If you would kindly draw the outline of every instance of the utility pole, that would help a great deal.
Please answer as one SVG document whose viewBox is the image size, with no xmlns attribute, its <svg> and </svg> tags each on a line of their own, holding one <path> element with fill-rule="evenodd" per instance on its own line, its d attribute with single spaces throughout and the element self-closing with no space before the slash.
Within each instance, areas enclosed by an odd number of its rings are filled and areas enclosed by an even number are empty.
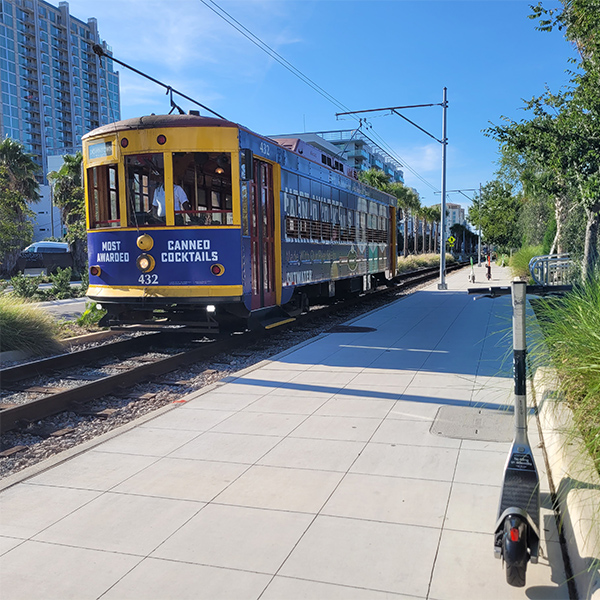
<svg viewBox="0 0 600 600">
<path fill-rule="evenodd" d="M 447 123 L 447 88 L 443 88 L 443 99 L 442 106 L 443 110 L 442 123 L 442 170 L 441 193 L 442 197 L 441 210 L 441 240 L 440 263 L 440 281 L 438 284 L 438 290 L 447 290 L 447 285 L 445 281 L 446 259 L 445 255 L 446 249 L 446 163 L 447 137 L 446 133 Z"/>
</svg>

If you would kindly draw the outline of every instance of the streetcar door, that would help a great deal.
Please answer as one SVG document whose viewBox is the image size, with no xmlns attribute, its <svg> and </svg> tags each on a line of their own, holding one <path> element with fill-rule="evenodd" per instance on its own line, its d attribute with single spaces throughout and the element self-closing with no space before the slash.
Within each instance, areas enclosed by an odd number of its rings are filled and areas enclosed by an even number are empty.
<svg viewBox="0 0 600 600">
<path fill-rule="evenodd" d="M 251 255 L 252 287 L 251 310 L 275 305 L 275 239 L 273 169 L 271 164 L 254 159 L 254 180 L 250 182 L 250 221 Z"/>
</svg>

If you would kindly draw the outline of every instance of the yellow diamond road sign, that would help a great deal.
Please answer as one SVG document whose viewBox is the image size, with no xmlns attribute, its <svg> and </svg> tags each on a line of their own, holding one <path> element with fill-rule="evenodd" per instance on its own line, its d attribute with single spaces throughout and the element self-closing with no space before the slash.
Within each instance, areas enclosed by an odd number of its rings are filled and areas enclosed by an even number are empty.
<svg viewBox="0 0 600 600">
<path fill-rule="evenodd" d="M 450 246 L 453 246 L 456 240 L 454 236 L 450 236 L 448 239 L 448 242 Z"/>
</svg>

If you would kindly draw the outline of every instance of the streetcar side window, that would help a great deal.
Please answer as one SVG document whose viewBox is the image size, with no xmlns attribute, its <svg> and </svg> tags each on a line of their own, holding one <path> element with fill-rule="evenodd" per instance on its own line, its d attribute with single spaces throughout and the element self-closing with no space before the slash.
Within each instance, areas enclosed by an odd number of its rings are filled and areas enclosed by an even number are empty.
<svg viewBox="0 0 600 600">
<path fill-rule="evenodd" d="M 142 154 L 125 156 L 125 169 L 128 215 L 128 223 L 129 227 L 166 226 L 166 211 L 164 181 L 164 169 L 163 154 L 156 153 L 154 154 Z"/>
<path fill-rule="evenodd" d="M 233 225 L 233 203 L 231 169 L 231 153 L 221 152 L 182 152 L 173 154 L 173 172 L 174 184 L 182 188 L 187 199 L 187 205 L 175 205 L 175 225 L 195 226 L 212 225 L 222 226 Z"/>
<path fill-rule="evenodd" d="M 90 224 L 91 229 L 120 227 L 120 220 L 117 165 L 101 165 L 103 166 L 92 167 L 87 170 Z"/>
</svg>

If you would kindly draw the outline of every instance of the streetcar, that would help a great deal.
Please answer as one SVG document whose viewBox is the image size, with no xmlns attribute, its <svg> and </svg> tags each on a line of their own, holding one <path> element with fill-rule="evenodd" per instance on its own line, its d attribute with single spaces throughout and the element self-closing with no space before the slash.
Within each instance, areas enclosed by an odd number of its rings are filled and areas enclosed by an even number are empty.
<svg viewBox="0 0 600 600">
<path fill-rule="evenodd" d="M 190 114 L 151 115 L 116 122 L 91 131 L 83 139 L 89 266 L 88 297 L 107 311 L 103 325 L 191 326 L 212 331 L 259 327 L 269 328 L 288 321 L 314 303 L 349 294 L 357 294 L 394 278 L 396 267 L 396 198 L 358 182 L 354 171 L 338 158 L 298 139 L 275 140 L 254 133 L 244 127 L 226 120 Z"/>
</svg>

